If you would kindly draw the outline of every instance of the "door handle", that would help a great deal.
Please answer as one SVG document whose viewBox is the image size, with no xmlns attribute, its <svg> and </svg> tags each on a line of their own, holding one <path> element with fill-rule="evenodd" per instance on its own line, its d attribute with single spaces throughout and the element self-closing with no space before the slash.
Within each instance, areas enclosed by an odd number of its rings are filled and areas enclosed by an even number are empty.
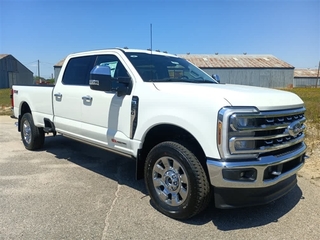
<svg viewBox="0 0 320 240">
<path fill-rule="evenodd" d="M 56 93 L 53 95 L 57 98 L 61 98 L 62 96 L 62 94 L 60 93 Z"/>
<path fill-rule="evenodd" d="M 92 101 L 92 97 L 88 95 L 87 96 L 83 96 L 82 99 L 82 100 L 87 101 Z"/>
</svg>

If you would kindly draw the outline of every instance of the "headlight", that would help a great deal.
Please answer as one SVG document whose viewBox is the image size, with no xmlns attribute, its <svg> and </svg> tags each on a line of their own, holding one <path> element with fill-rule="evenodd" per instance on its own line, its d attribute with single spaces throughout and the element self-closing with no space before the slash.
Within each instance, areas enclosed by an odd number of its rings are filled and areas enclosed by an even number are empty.
<svg viewBox="0 0 320 240">
<path fill-rule="evenodd" d="M 230 124 L 231 128 L 235 131 L 239 130 L 243 130 L 252 128 L 256 125 L 255 123 L 255 119 L 253 118 L 249 118 L 246 116 L 247 117 L 237 116 L 240 114 L 233 114 L 230 118 Z"/>
<path fill-rule="evenodd" d="M 237 121 L 237 126 L 243 127 L 247 127 L 249 124 L 249 119 L 247 118 L 238 118 Z"/>
<path fill-rule="evenodd" d="M 234 148 L 234 150 L 239 151 L 247 150 L 251 150 L 255 149 L 255 141 L 251 140 L 237 140 L 231 139 L 230 141 L 230 145 L 231 149 Z"/>
<path fill-rule="evenodd" d="M 220 110 L 218 116 L 217 137 L 217 141 L 220 154 L 222 158 L 227 159 L 237 159 L 242 158 L 253 159 L 257 157 L 256 148 L 255 134 L 255 130 L 257 123 L 257 116 L 259 116 L 259 110 L 254 107 L 225 107 Z"/>
</svg>

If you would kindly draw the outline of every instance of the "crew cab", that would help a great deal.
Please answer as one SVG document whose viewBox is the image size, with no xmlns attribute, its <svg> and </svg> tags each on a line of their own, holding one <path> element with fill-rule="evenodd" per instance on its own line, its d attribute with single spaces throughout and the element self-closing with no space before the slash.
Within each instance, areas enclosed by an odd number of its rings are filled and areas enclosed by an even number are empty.
<svg viewBox="0 0 320 240">
<path fill-rule="evenodd" d="M 138 180 L 144 178 L 147 189 L 154 207 L 165 215 L 177 219 L 186 219 L 194 216 L 211 204 L 219 208 L 234 208 L 268 203 L 284 195 L 294 188 L 297 182 L 296 173 L 303 166 L 306 149 L 304 138 L 305 107 L 303 102 L 297 95 L 284 91 L 240 85 L 222 84 L 186 60 L 175 55 L 148 50 L 124 49 L 116 48 L 71 54 L 65 60 L 55 86 L 28 86 L 14 85 L 12 89 L 14 115 L 18 120 L 18 127 L 24 146 L 29 150 L 35 150 L 43 147 L 46 134 L 61 135 L 132 158 L 136 161 L 136 175 Z"/>
</svg>

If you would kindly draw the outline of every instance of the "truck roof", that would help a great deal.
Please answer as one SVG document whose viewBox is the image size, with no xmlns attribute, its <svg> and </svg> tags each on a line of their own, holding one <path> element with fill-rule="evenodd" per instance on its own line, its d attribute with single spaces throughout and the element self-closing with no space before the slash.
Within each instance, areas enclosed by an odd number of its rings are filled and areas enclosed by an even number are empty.
<svg viewBox="0 0 320 240">
<path fill-rule="evenodd" d="M 130 52 L 139 53 L 144 53 L 158 55 L 163 55 L 167 56 L 178 57 L 178 56 L 174 54 L 170 54 L 166 52 L 162 52 L 158 50 L 152 50 L 152 51 L 149 49 L 145 50 L 141 49 L 137 49 L 121 48 L 106 48 L 108 49 L 95 50 L 91 51 L 87 51 L 70 54 L 69 57 L 73 57 L 86 55 L 97 54 L 105 54 L 110 52 L 119 51 L 130 53 Z"/>
</svg>

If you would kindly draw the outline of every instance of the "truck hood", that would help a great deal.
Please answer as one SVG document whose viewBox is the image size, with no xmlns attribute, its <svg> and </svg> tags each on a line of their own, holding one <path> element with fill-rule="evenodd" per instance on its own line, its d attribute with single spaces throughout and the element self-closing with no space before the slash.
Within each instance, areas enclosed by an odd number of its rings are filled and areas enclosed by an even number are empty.
<svg viewBox="0 0 320 240">
<path fill-rule="evenodd" d="M 304 106 L 303 102 L 296 94 L 284 91 L 266 88 L 228 84 L 204 84 L 173 82 L 168 83 L 166 82 L 157 82 L 153 84 L 158 90 L 172 93 L 178 95 L 187 95 L 188 97 L 203 98 L 211 98 L 213 102 L 217 101 L 219 98 L 227 101 L 232 106 L 254 106 L 261 110 L 280 110 Z"/>
</svg>

